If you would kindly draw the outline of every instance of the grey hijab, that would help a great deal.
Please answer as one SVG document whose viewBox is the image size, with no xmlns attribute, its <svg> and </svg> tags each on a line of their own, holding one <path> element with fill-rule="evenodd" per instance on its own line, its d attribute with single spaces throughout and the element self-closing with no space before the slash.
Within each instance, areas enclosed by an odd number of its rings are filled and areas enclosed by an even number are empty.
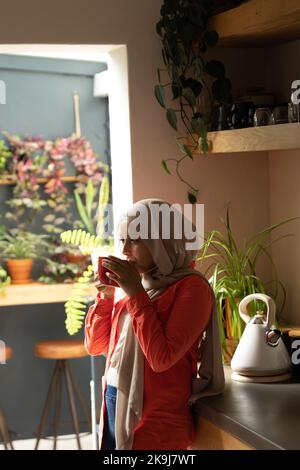
<svg viewBox="0 0 300 470">
<path fill-rule="evenodd" d="M 191 274 L 198 275 L 209 285 L 213 301 L 212 315 L 204 336 L 199 343 L 198 366 L 198 375 L 192 379 L 192 394 L 189 401 L 190 406 L 204 396 L 221 393 L 224 388 L 224 376 L 219 332 L 214 293 L 205 277 L 198 271 L 191 268 L 191 263 L 196 259 L 199 249 L 187 250 L 186 245 L 187 239 L 184 232 L 185 215 L 177 213 L 177 230 L 181 224 L 182 234 L 180 239 L 176 238 L 176 225 L 175 216 L 171 224 L 169 238 L 163 238 L 162 233 L 162 220 L 157 219 L 157 208 L 172 207 L 168 202 L 158 199 L 144 199 L 134 204 L 126 213 L 121 216 L 119 224 L 126 219 L 129 228 L 132 222 L 133 226 L 141 212 L 148 217 L 148 226 L 140 236 L 150 252 L 155 263 L 155 267 L 142 275 L 142 283 L 150 298 L 153 299 L 159 295 L 170 285 L 180 279 Z M 116 441 L 117 449 L 131 449 L 133 441 L 133 433 L 142 416 L 143 398 L 143 390 L 144 356 L 134 333 L 131 322 L 126 322 L 125 341 L 119 358 L 113 362 L 118 365 L 119 378 L 116 411 Z M 158 238 L 151 237 L 151 228 L 153 233 L 157 230 Z M 192 224 L 190 229 L 195 233 L 196 229 Z M 129 236 L 132 236 L 129 229 Z"/>
</svg>

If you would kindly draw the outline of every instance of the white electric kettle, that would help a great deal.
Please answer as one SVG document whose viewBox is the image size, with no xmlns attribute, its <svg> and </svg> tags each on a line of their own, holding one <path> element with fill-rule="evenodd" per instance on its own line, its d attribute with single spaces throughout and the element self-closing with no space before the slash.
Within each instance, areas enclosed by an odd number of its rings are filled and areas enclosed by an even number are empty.
<svg viewBox="0 0 300 470">
<path fill-rule="evenodd" d="M 256 293 L 247 296 L 239 303 L 239 314 L 246 324 L 246 327 L 232 359 L 231 363 L 232 373 L 232 379 L 239 381 L 256 382 L 276 382 L 286 380 L 291 377 L 291 362 L 290 357 L 281 337 L 281 332 L 275 329 L 275 318 L 276 306 L 274 300 L 267 295 L 260 293 Z M 247 305 L 254 300 L 260 300 L 267 304 L 267 311 L 266 315 L 258 313 L 252 319 L 247 312 Z"/>
</svg>

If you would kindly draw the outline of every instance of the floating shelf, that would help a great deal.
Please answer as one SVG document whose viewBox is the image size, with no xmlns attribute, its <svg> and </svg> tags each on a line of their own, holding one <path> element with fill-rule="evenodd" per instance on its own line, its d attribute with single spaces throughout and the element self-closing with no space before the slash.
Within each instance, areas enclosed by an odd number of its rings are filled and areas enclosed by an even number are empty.
<svg viewBox="0 0 300 470">
<path fill-rule="evenodd" d="M 300 0 L 250 0 L 249 1 L 237 7 L 219 14 L 212 17 L 210 21 L 209 27 L 216 30 L 219 35 L 219 46 L 225 46 L 243 47 L 246 46 L 264 46 L 272 44 L 276 44 L 300 38 Z"/>
<path fill-rule="evenodd" d="M 0 185 L 12 185 L 16 184 L 16 181 L 11 178 L 8 177 L 8 174 L 6 178 L 0 178 Z M 61 178 L 62 180 L 62 181 L 71 183 L 74 182 L 80 181 L 80 178 L 77 176 L 66 176 Z M 37 183 L 46 183 L 48 182 L 50 178 L 37 178 Z"/>
<path fill-rule="evenodd" d="M 19 305 L 40 304 L 66 302 L 68 299 L 71 291 L 75 284 L 59 283 L 61 284 L 47 284 L 35 282 L 27 284 L 13 285 L 6 286 L 4 295 L 0 294 L 0 307 L 14 306 Z M 92 297 L 96 298 L 97 292 L 96 288 L 92 285 L 88 288 L 88 294 Z"/>
<path fill-rule="evenodd" d="M 213 132 L 208 132 L 208 138 L 212 143 L 212 153 L 226 153 L 239 152 L 262 151 L 282 150 L 289 149 L 295 149 L 300 148 L 300 123 L 291 123 L 287 124 L 281 124 L 232 130 Z M 199 151 L 192 152 L 196 154 L 202 153 Z"/>
</svg>

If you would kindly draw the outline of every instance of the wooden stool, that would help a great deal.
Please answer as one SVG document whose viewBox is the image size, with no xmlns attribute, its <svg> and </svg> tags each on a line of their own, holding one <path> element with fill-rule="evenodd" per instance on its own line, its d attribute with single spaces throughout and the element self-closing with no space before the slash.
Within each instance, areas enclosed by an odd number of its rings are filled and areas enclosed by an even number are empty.
<svg viewBox="0 0 300 470">
<path fill-rule="evenodd" d="M 9 430 L 5 416 L 3 411 L 0 407 L 0 438 L 2 439 L 4 446 L 5 450 L 9 450 L 8 446 L 10 446 L 11 450 L 13 450 L 13 446 Z M 8 347 L 5 347 L 5 361 L 11 359 L 12 355 L 12 348 Z"/>
<path fill-rule="evenodd" d="M 61 390 L 64 377 L 65 382 L 69 406 L 73 426 L 76 436 L 78 449 L 81 449 L 79 434 L 79 426 L 75 402 L 74 391 L 75 389 L 90 428 L 91 426 L 90 414 L 82 396 L 78 385 L 75 381 L 68 363 L 68 359 L 80 358 L 88 356 L 82 340 L 73 340 L 54 340 L 41 342 L 35 345 L 35 354 L 38 358 L 55 360 L 54 371 L 50 383 L 37 434 L 37 438 L 35 450 L 38 448 L 39 442 L 42 437 L 53 395 L 55 395 L 55 412 L 53 425 L 54 431 L 54 442 L 53 449 L 56 449 L 57 438 L 59 427 L 61 403 Z"/>
</svg>

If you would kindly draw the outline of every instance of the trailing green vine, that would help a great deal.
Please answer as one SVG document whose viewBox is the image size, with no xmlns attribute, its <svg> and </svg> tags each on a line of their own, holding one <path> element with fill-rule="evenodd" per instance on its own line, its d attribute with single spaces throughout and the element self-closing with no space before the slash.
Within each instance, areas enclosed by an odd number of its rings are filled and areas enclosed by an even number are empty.
<svg viewBox="0 0 300 470">
<path fill-rule="evenodd" d="M 210 0 L 164 0 L 160 12 L 161 17 L 156 26 L 156 30 L 162 42 L 162 56 L 164 67 L 157 70 L 158 82 L 154 89 L 155 96 L 160 106 L 164 108 L 167 121 L 176 132 L 183 132 L 182 136 L 176 137 L 176 142 L 182 154 L 181 158 L 171 158 L 162 160 L 162 167 L 168 174 L 172 174 L 167 162 L 175 161 L 175 171 L 177 176 L 188 188 L 188 200 L 195 204 L 199 190 L 183 178 L 180 167 L 186 158 L 194 159 L 193 153 L 199 148 L 205 154 L 211 150 L 211 145 L 207 137 L 207 133 L 211 126 L 215 107 L 231 101 L 231 82 L 225 75 L 225 68 L 222 62 L 205 58 L 205 52 L 216 45 L 218 41 L 218 32 L 208 29 L 208 20 L 213 12 L 214 2 Z M 171 106 L 167 103 L 171 101 Z"/>
</svg>

